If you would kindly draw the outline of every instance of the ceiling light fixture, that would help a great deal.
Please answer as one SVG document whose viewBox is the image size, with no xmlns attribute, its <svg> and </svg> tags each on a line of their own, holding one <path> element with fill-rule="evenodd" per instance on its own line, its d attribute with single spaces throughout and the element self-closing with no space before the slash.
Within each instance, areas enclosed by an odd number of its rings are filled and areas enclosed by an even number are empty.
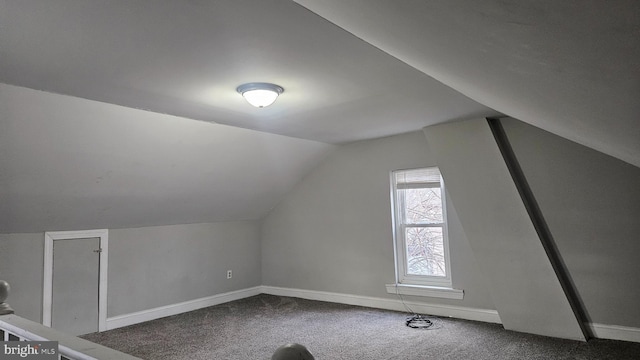
<svg viewBox="0 0 640 360">
<path fill-rule="evenodd" d="M 248 83 L 239 86 L 236 90 L 252 105 L 256 107 L 261 108 L 271 105 L 284 90 L 281 86 L 269 83 Z"/>
</svg>

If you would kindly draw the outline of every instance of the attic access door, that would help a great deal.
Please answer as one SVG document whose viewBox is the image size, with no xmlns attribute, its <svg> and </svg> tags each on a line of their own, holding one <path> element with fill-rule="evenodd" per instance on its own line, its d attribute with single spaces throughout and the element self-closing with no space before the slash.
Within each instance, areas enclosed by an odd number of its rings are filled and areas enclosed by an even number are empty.
<svg viewBox="0 0 640 360">
<path fill-rule="evenodd" d="M 76 335 L 106 330 L 107 269 L 108 249 L 108 229 L 96 230 L 53 232 L 45 232 L 43 307 L 43 324 Z"/>
</svg>

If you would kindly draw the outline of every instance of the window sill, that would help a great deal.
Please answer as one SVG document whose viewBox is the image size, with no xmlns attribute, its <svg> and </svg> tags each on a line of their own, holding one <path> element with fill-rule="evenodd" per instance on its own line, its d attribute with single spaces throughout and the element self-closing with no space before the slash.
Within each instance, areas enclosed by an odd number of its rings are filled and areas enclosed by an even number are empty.
<svg viewBox="0 0 640 360">
<path fill-rule="evenodd" d="M 464 292 L 463 290 L 444 287 L 400 284 L 385 284 L 388 293 L 402 295 L 422 296 L 429 297 L 445 298 L 463 300 Z"/>
</svg>

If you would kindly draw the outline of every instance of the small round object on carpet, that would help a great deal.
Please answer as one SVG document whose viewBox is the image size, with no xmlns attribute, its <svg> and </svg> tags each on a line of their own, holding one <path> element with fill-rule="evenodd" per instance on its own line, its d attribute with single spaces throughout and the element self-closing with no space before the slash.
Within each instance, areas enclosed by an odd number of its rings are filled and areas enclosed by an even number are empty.
<svg viewBox="0 0 640 360">
<path fill-rule="evenodd" d="M 275 351 L 271 359 L 272 360 L 314 360 L 313 355 L 308 351 L 306 347 L 300 344 L 294 343 L 290 343 L 292 344 L 287 344 L 280 347 Z"/>
</svg>

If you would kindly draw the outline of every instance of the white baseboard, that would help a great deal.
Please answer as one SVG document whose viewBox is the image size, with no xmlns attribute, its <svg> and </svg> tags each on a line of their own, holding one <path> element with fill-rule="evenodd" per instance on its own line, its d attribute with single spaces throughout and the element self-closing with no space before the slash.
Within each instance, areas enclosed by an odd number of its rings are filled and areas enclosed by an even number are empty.
<svg viewBox="0 0 640 360">
<path fill-rule="evenodd" d="M 261 293 L 261 286 L 255 287 L 229 292 L 183 302 L 127 314 L 111 317 L 106 319 L 107 330 L 110 330 L 143 322 L 157 319 L 220 304 L 257 295 Z"/>
<path fill-rule="evenodd" d="M 640 328 L 627 327 L 623 326 L 613 325 L 608 325 L 593 323 L 587 324 L 587 325 L 591 331 L 592 335 L 597 338 L 614 340 L 618 340 L 634 342 L 640 342 Z"/>
<path fill-rule="evenodd" d="M 502 323 L 496 310 L 481 309 L 439 304 L 431 304 L 419 302 L 414 302 L 404 301 L 404 303 L 399 299 L 390 299 L 347 294 L 287 288 L 262 285 L 262 293 L 274 295 L 295 297 L 307 299 L 376 308 L 399 311 L 407 311 L 407 307 L 416 313 L 478 321 L 494 323 Z"/>
<path fill-rule="evenodd" d="M 107 330 L 118 328 L 199 309 L 249 297 L 262 293 L 280 296 L 296 297 L 306 299 L 406 312 L 408 307 L 416 313 L 501 324 L 501 320 L 496 310 L 481 309 L 439 304 L 432 304 L 395 299 L 372 297 L 340 293 L 268 286 L 263 285 L 179 303 L 108 318 L 106 320 Z M 636 342 L 640 342 L 640 328 L 592 323 L 588 323 L 587 326 L 595 338 Z"/>
</svg>

